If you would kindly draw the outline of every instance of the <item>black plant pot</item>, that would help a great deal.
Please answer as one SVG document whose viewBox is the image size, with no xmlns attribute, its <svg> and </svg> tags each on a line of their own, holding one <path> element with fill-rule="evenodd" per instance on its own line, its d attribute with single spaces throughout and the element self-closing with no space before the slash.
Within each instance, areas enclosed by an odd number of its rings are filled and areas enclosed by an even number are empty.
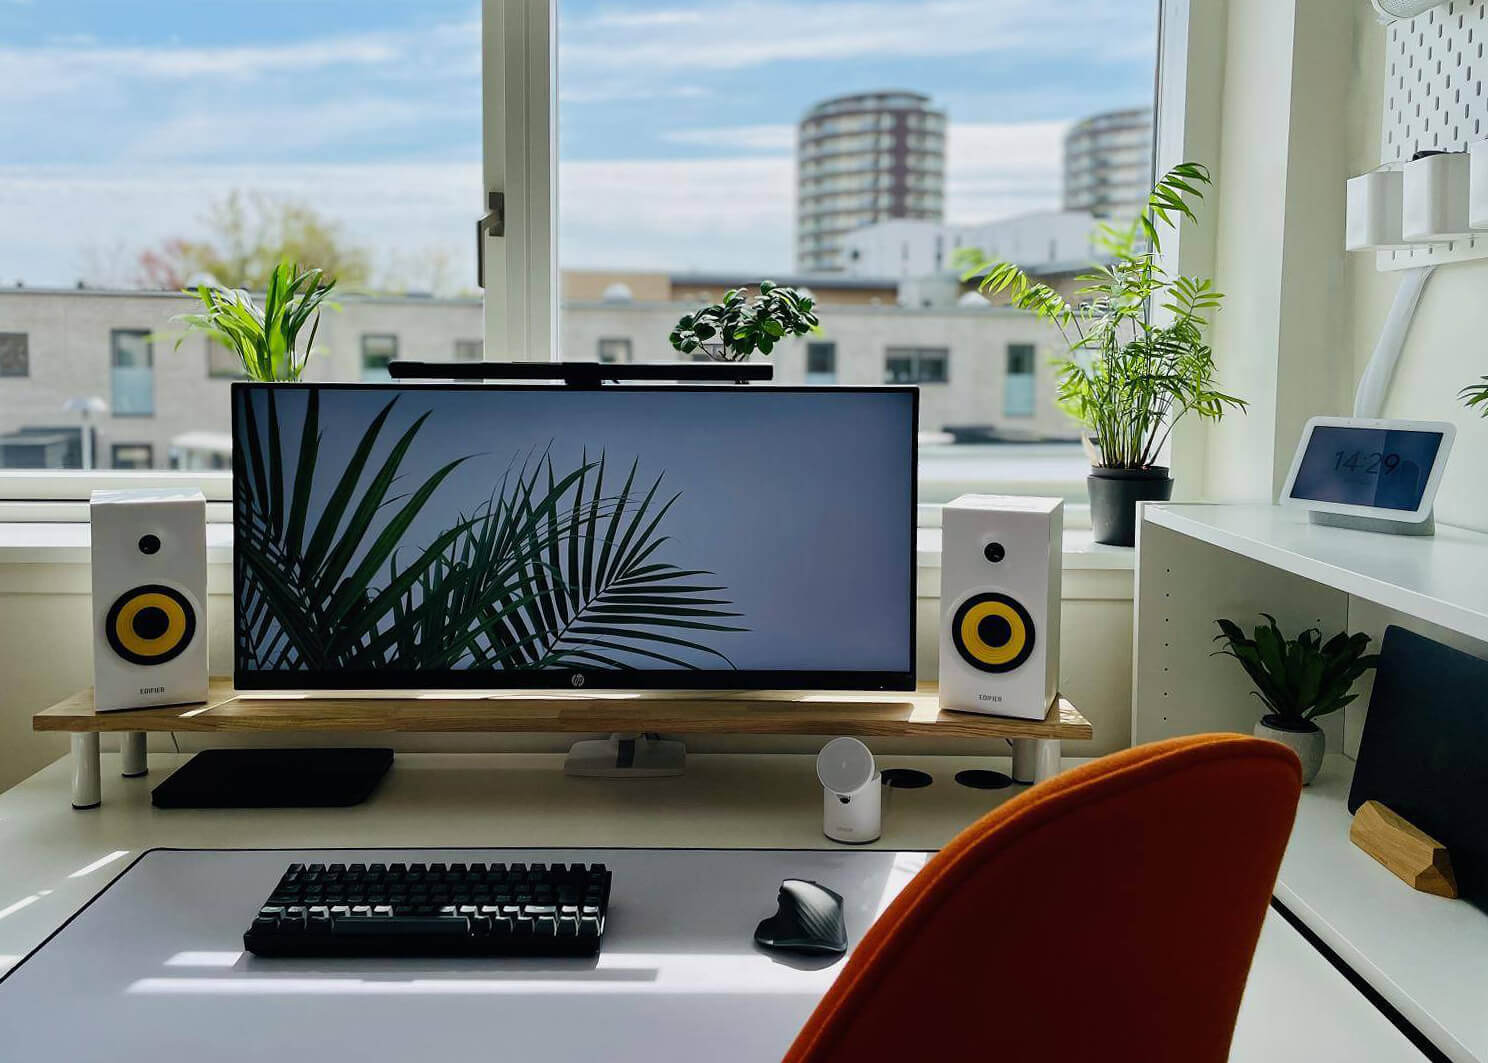
<svg viewBox="0 0 1488 1063">
<path fill-rule="evenodd" d="M 1104 544 L 1130 547 L 1134 545 L 1136 528 L 1136 504 L 1140 501 L 1168 501 L 1172 496 L 1173 482 L 1167 467 L 1154 466 L 1141 468 L 1093 467 L 1087 481 L 1095 542 Z"/>
</svg>

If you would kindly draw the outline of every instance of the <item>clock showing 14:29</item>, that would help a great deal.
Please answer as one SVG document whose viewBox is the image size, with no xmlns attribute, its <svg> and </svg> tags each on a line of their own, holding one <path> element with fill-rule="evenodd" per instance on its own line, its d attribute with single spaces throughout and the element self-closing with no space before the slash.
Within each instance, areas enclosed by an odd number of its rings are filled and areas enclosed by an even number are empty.
<svg viewBox="0 0 1488 1063">
<path fill-rule="evenodd" d="M 1334 467 L 1335 471 L 1357 475 L 1388 475 L 1395 472 L 1402 460 L 1400 453 L 1379 451 L 1369 452 L 1357 449 L 1350 452 L 1342 449 L 1335 452 Z"/>
<path fill-rule="evenodd" d="M 1421 506 L 1445 433 L 1380 427 L 1365 422 L 1361 424 L 1314 423 L 1304 439 L 1289 492 L 1290 499 L 1408 512 Z"/>
</svg>

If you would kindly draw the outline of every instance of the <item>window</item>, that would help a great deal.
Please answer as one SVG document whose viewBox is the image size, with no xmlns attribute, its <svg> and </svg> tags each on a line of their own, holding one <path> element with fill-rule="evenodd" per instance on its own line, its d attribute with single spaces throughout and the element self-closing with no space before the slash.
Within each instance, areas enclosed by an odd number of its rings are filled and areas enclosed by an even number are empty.
<svg viewBox="0 0 1488 1063">
<path fill-rule="evenodd" d="M 23 173 L 67 161 L 66 180 L 6 184 L 9 228 L 0 244 L 0 323 L 36 339 L 47 381 L 0 380 L 0 438 L 16 432 L 59 396 L 102 397 L 122 416 L 157 416 L 128 434 L 164 458 L 178 434 L 227 431 L 225 351 L 174 357 L 172 317 L 196 308 L 177 292 L 204 267 L 177 252 L 195 243 L 230 250 L 214 217 L 270 233 L 289 216 L 312 216 L 344 280 L 319 333 L 311 380 L 386 379 L 386 363 L 399 356 L 520 358 L 601 352 L 600 339 L 629 337 L 629 359 L 675 359 L 664 338 L 697 293 L 773 280 L 811 289 L 834 343 L 830 373 L 841 384 L 902 377 L 927 385 L 948 380 L 948 357 L 910 355 L 889 366 L 885 351 L 961 351 L 957 387 L 926 388 L 920 414 L 925 433 L 982 442 L 921 449 L 923 470 L 943 460 L 959 483 L 991 491 L 1029 478 L 1003 474 L 1029 452 L 995 442 L 1006 424 L 1080 460 L 1077 427 L 1041 392 L 1030 416 L 1005 412 L 995 365 L 975 365 L 976 351 L 994 359 L 1008 344 L 1053 345 L 1053 330 L 1035 320 L 967 308 L 947 276 L 955 247 L 997 247 L 996 226 L 1060 215 L 1067 133 L 1083 120 L 1151 105 L 1158 3 L 983 5 L 963 19 L 925 19 L 923 5 L 819 0 L 793 5 L 724 0 L 708 7 L 643 0 L 509 0 L 413 5 L 370 0 L 349 37 L 342 4 L 306 4 L 295 19 L 264 22 L 252 4 L 220 9 L 207 29 L 164 5 L 134 5 L 127 26 L 101 25 L 80 36 L 71 4 L 17 4 L 6 25 L 23 65 L 57 75 L 29 79 L 36 105 L 17 112 L 7 164 Z M 289 145 L 261 103 L 283 84 L 286 68 L 319 116 L 357 116 L 354 122 L 307 122 Z M 105 364 L 91 323 L 105 314 L 165 343 L 158 366 L 146 341 Z M 486 288 L 478 294 L 471 222 L 501 192 L 507 238 L 484 240 Z M 782 342 L 774 358 L 783 384 L 819 378 L 810 336 Z M 198 58 L 222 39 L 251 41 L 230 79 Z M 1090 180 L 1125 182 L 1129 163 L 1098 151 L 1082 163 Z M 237 135 L 200 143 L 180 130 L 219 129 L 220 114 L 246 115 Z M 482 77 L 481 47 L 497 47 L 504 77 Z M 762 42 L 718 60 L 719 40 Z M 1022 247 L 1047 249 L 1048 234 L 1026 233 Z M 145 66 L 115 61 L 122 50 L 151 58 Z M 10 375 L 15 355 L 0 345 L 0 374 Z M 600 298 L 608 285 L 623 285 L 631 299 Z M 757 31 L 789 22 L 789 41 Z M 577 276 L 604 277 L 577 295 Z M 989 72 L 966 93 L 967 70 Z M 1064 291 L 1065 275 L 1037 278 Z M 53 218 L 76 221 L 59 237 Z M 212 182 L 192 169 L 211 162 Z M 98 98 L 128 101 L 100 111 Z"/>
<path fill-rule="evenodd" d="M 1006 352 L 1006 375 L 1004 379 L 1004 415 L 1010 417 L 1031 417 L 1035 414 L 1036 396 L 1035 371 L 1035 348 L 1032 344 L 1009 343 Z"/>
<path fill-rule="evenodd" d="M 118 469 L 140 470 L 153 468 L 153 448 L 150 444 L 130 443 L 115 443 L 110 446 L 111 468 Z"/>
<path fill-rule="evenodd" d="M 597 349 L 598 361 L 602 363 L 626 363 L 632 361 L 632 341 L 628 338 L 602 338 L 598 340 Z"/>
<path fill-rule="evenodd" d="M 177 4 L 118 7 L 119 19 L 89 19 L 77 5 L 0 2 L 0 40 L 11 68 L 29 70 L 27 107 L 0 106 L 5 157 L 0 178 L 0 467 L 58 469 L 57 481 L 0 477 L 0 502 L 41 497 L 74 504 L 111 479 L 113 444 L 151 448 L 153 472 L 198 471 L 212 501 L 231 499 L 224 448 L 231 445 L 228 382 L 241 374 L 233 354 L 196 333 L 175 348 L 183 326 L 172 318 L 204 309 L 180 291 L 209 273 L 229 288 L 246 288 L 262 306 L 264 270 L 284 252 L 337 276 L 340 282 L 315 338 L 307 379 L 356 382 L 361 376 L 361 335 L 385 333 L 408 339 L 400 354 L 449 360 L 460 338 L 480 343 L 484 326 L 470 229 L 482 197 L 480 0 L 411 5 L 384 0 L 358 2 L 353 26 L 343 4 L 304 4 L 291 19 L 268 19 L 252 7 L 221 7 L 206 21 L 183 16 Z M 285 140 L 283 117 L 266 106 L 289 76 L 313 113 Z M 204 60 L 226 41 L 244 46 L 231 72 Z M 77 435 L 85 424 L 100 436 L 96 451 L 84 455 Z M 96 412 L 63 411 L 68 399 L 98 400 Z M 144 452 L 129 448 L 117 464 L 138 463 Z"/>
<path fill-rule="evenodd" d="M 365 382 L 384 382 L 391 379 L 387 368 L 390 362 L 398 358 L 398 337 L 391 334 L 363 334 L 361 338 L 361 368 L 360 379 Z"/>
<path fill-rule="evenodd" d="M 893 384 L 938 384 L 948 382 L 948 350 L 941 348 L 901 348 L 889 347 L 886 352 L 885 365 L 885 382 Z"/>
<path fill-rule="evenodd" d="M 1153 98 L 1158 2 L 1096 5 L 1059 0 L 1027 9 L 984 4 L 963 18 L 926 18 L 924 4 L 819 0 L 776 6 L 725 0 L 707 7 L 642 0 L 552 0 L 556 13 L 556 143 L 522 141 L 523 155 L 513 156 L 512 108 L 527 106 L 526 133 L 546 125 L 550 100 L 518 100 L 510 83 L 497 93 L 502 110 L 508 229 L 522 209 L 511 193 L 521 186 L 540 199 L 521 231 L 552 223 L 557 270 L 567 296 L 555 308 L 564 350 L 590 350 L 599 337 L 633 332 L 637 359 L 674 358 L 662 339 L 679 316 L 696 306 L 683 293 L 754 286 L 763 278 L 811 289 L 834 344 L 830 363 L 817 335 L 782 342 L 773 358 L 781 383 L 901 381 L 923 386 L 920 429 L 940 441 L 921 447 L 921 497 L 934 503 L 962 490 L 1049 490 L 1050 476 L 1033 455 L 1045 451 L 1067 501 L 1084 501 L 1087 467 L 1076 423 L 1055 405 L 1053 388 L 1032 388 L 1038 374 L 1021 374 L 1005 389 L 1007 347 L 1054 350 L 1058 331 L 1043 322 L 963 302 L 953 252 L 969 247 L 1010 258 L 1014 233 L 1026 266 L 1049 266 L 1049 244 L 1086 250 L 1097 222 L 1061 213 L 1067 132 L 1083 120 L 1111 111 L 1145 108 Z M 636 299 L 624 307 L 573 295 L 572 275 L 582 272 L 626 282 Z M 515 40 L 531 39 L 530 4 L 485 0 L 506 22 L 501 39 L 509 59 Z M 773 40 L 716 61 L 718 40 L 755 40 L 778 6 L 795 43 Z M 1086 264 L 1075 255 L 1034 279 L 1071 295 Z M 529 186 L 531 161 L 551 148 L 556 185 Z M 965 93 L 965 69 L 992 71 L 973 94 Z M 508 255 L 506 270 L 514 278 L 530 277 Z M 952 387 L 949 352 L 961 359 Z"/>
<path fill-rule="evenodd" d="M 836 362 L 836 344 L 832 342 L 808 342 L 806 348 L 806 383 L 817 385 L 831 385 L 837 383 Z"/>
<path fill-rule="evenodd" d="M 19 332 L 0 332 L 0 377 L 25 377 L 29 375 L 28 334 Z"/>
<path fill-rule="evenodd" d="M 110 412 L 116 417 L 153 416 L 155 412 L 154 389 L 153 347 L 149 331 L 114 329 L 110 335 L 111 395 Z"/>
<path fill-rule="evenodd" d="M 242 363 L 237 354 L 221 344 L 209 338 L 204 338 L 206 353 L 207 373 L 210 378 L 219 379 L 246 379 Z"/>
</svg>

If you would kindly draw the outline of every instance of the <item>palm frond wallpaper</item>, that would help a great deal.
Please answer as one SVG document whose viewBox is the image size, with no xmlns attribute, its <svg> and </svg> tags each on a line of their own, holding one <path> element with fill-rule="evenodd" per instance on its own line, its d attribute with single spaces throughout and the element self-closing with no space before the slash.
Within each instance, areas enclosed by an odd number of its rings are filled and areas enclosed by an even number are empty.
<svg viewBox="0 0 1488 1063">
<path fill-rule="evenodd" d="M 907 630 L 909 601 L 889 601 L 868 582 L 824 566 L 817 531 L 837 539 L 834 555 L 848 567 L 863 563 L 903 569 L 911 549 L 902 535 L 874 544 L 849 506 L 830 515 L 807 511 L 797 523 L 761 520 L 738 494 L 751 489 L 769 503 L 769 474 L 797 493 L 802 487 L 765 442 L 749 476 L 719 479 L 729 457 L 709 454 L 701 444 L 723 431 L 705 413 L 674 416 L 673 439 L 657 435 L 666 418 L 640 407 L 607 426 L 581 395 L 566 400 L 574 409 L 539 411 L 547 396 L 509 394 L 493 419 L 490 392 L 264 386 L 235 389 L 235 560 L 238 578 L 236 652 L 241 671 L 310 673 L 781 668 L 801 667 L 791 603 L 779 603 L 780 588 L 812 590 L 813 572 L 828 572 L 830 593 L 794 611 L 813 624 L 813 610 L 878 608 L 884 619 L 865 621 L 862 647 L 844 657 L 845 670 L 893 656 L 893 632 Z M 867 552 L 846 542 L 845 534 L 870 543 Z"/>
</svg>

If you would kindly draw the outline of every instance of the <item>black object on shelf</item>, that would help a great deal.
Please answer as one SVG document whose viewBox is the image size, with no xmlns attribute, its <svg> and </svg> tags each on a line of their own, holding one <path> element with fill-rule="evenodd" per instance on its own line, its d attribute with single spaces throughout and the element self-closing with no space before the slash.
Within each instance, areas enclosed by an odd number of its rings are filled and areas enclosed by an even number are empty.
<svg viewBox="0 0 1488 1063">
<path fill-rule="evenodd" d="M 152 804 L 159 808 L 257 808 L 346 807 L 366 801 L 394 760 L 392 748 L 229 748 L 201 751 L 152 790 Z"/>
<path fill-rule="evenodd" d="M 997 790 L 1004 789 L 1012 785 L 1013 781 L 1010 776 L 1000 772 L 991 770 L 969 769 L 957 773 L 954 780 L 959 784 L 973 789 L 984 790 Z"/>
<path fill-rule="evenodd" d="M 578 388 L 597 388 L 607 383 L 633 381 L 733 384 L 773 380 L 774 365 L 767 362 L 666 362 L 644 363 L 556 362 L 529 361 L 521 362 L 441 362 L 399 360 L 388 363 L 388 372 L 394 381 L 442 380 L 555 382 Z"/>
<path fill-rule="evenodd" d="M 891 768 L 882 770 L 881 775 L 882 785 L 894 789 L 917 789 L 929 787 L 933 783 L 933 778 L 929 773 L 910 768 Z"/>
<path fill-rule="evenodd" d="M 1488 691 L 1488 662 L 1402 628 L 1391 626 L 1386 629 L 1348 800 L 1348 811 L 1353 814 L 1367 800 L 1376 800 L 1448 847 L 1461 897 L 1488 911 L 1488 724 L 1483 692 Z"/>
</svg>

